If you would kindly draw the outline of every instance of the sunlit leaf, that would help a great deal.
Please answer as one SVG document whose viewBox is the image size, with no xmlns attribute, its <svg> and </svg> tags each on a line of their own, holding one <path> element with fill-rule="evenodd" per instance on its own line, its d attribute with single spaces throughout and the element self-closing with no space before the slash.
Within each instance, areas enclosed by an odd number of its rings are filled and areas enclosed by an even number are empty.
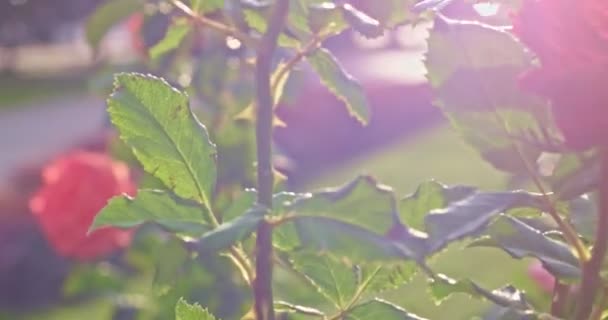
<svg viewBox="0 0 608 320">
<path fill-rule="evenodd" d="M 544 267 L 554 275 L 562 278 L 571 279 L 579 277 L 581 273 L 578 260 L 574 255 L 569 246 L 564 243 L 548 237 L 517 219 L 509 216 L 503 216 L 498 219 L 488 228 L 487 233 L 488 237 L 474 242 L 471 246 L 478 246 L 497 247 L 502 249 L 515 258 L 536 257 L 542 262 Z"/>
<path fill-rule="evenodd" d="M 446 20 L 437 20 L 428 41 L 428 51 L 425 61 L 428 72 L 427 77 L 433 88 L 435 99 L 435 105 L 441 108 L 457 131 L 497 169 L 513 173 L 528 172 L 530 164 L 535 163 L 541 151 L 538 147 L 520 142 L 521 138 L 515 137 L 538 136 L 542 132 L 553 132 L 547 104 L 536 96 L 522 91 L 518 83 L 519 75 L 532 66 L 532 56 L 513 36 L 504 30 L 476 23 L 469 23 Z M 514 142 L 520 143 L 518 148 Z"/>
<path fill-rule="evenodd" d="M 399 214 L 402 221 L 410 227 L 420 230 L 424 230 L 424 221 L 428 213 L 435 209 L 440 209 L 452 202 L 458 201 L 475 192 L 475 188 L 464 186 L 451 186 L 449 187 L 435 181 L 430 181 L 420 184 L 414 193 L 401 199 L 399 203 Z"/>
<path fill-rule="evenodd" d="M 478 192 L 460 201 L 452 203 L 448 207 L 432 211 L 425 219 L 426 232 L 428 233 L 430 244 L 430 251 L 434 252 L 441 249 L 451 242 L 462 239 L 465 237 L 479 235 L 489 223 L 493 221 L 499 214 L 513 208 L 524 207 L 537 207 L 541 206 L 540 195 L 528 193 L 523 191 L 516 191 L 514 192 L 506 192 L 486 193 Z"/>
<path fill-rule="evenodd" d="M 328 189 L 302 196 L 295 200 L 291 204 L 290 209 L 298 215 L 305 216 L 321 216 L 338 219 L 370 230 L 379 234 L 383 234 L 387 232 L 393 223 L 396 211 L 396 199 L 392 189 L 379 183 L 369 176 L 360 176 L 352 181 L 340 187 L 336 188 Z"/>
<path fill-rule="evenodd" d="M 211 228 L 205 220 L 204 213 L 206 208 L 195 202 L 181 199 L 169 192 L 154 190 L 140 190 L 136 197 L 122 196 L 117 196 L 110 200 L 106 207 L 102 209 L 96 217 L 91 227 L 91 231 L 104 227 L 111 226 L 125 228 L 129 228 L 137 226 L 147 222 L 156 223 L 173 231 L 195 235 L 199 235 Z"/>
<path fill-rule="evenodd" d="M 424 320 L 425 318 L 420 317 L 411 313 L 400 307 L 387 301 L 376 298 L 367 302 L 357 305 L 346 313 L 344 319 L 351 320 L 365 320 L 372 319 L 395 320 Z"/>
<path fill-rule="evenodd" d="M 326 49 L 322 48 L 307 56 L 307 60 L 315 71 L 319 76 L 322 83 L 339 99 L 344 102 L 350 114 L 363 124 L 368 124 L 370 117 L 370 108 L 363 88 L 350 74 L 346 72 L 336 58 Z"/>
<path fill-rule="evenodd" d="M 155 59 L 172 50 L 178 47 L 182 41 L 186 36 L 191 28 L 188 24 L 176 24 L 169 27 L 165 36 L 161 41 L 156 44 L 149 50 L 149 54 L 151 59 Z"/>
<path fill-rule="evenodd" d="M 255 207 L 233 220 L 225 222 L 216 228 L 204 234 L 198 241 L 198 247 L 203 250 L 218 251 L 228 248 L 252 234 L 256 229 L 260 221 L 262 221 L 267 211 L 260 207 Z"/>
<path fill-rule="evenodd" d="M 354 266 L 350 266 L 337 260 L 327 256 L 321 256 L 310 254 L 294 255 L 293 260 L 294 268 L 305 276 L 313 286 L 339 309 L 343 309 L 350 301 L 357 290 L 358 285 L 357 280 L 357 274 Z"/>
<path fill-rule="evenodd" d="M 224 0 L 191 0 L 191 8 L 195 11 L 204 14 L 212 12 L 218 10 L 222 9 L 224 6 Z"/>
<path fill-rule="evenodd" d="M 361 11 L 349 4 L 342 5 L 343 15 L 345 19 L 354 30 L 358 32 L 365 37 L 372 38 L 379 37 L 384 33 L 384 29 L 378 21 Z"/>
<path fill-rule="evenodd" d="M 216 320 L 216 318 L 206 309 L 197 304 L 190 304 L 182 298 L 177 303 L 175 309 L 175 320 Z"/>
<path fill-rule="evenodd" d="M 196 200 L 208 207 L 216 180 L 216 147 L 210 140 L 205 127 L 199 122 L 190 109 L 187 95 L 172 87 L 162 79 L 148 75 L 123 73 L 116 76 L 115 89 L 108 101 L 108 109 L 112 122 L 118 129 L 123 140 L 133 148 L 135 155 L 146 170 L 158 178 L 180 197 Z"/>
</svg>

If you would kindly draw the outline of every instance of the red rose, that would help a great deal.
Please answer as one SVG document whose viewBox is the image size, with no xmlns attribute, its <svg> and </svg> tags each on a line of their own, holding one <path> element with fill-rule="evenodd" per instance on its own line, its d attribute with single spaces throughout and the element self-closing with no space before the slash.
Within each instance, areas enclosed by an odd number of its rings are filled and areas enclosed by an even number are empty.
<svg viewBox="0 0 608 320">
<path fill-rule="evenodd" d="M 110 228 L 100 229 L 87 236 L 88 230 L 95 216 L 105 205 L 110 198 L 123 193 L 134 194 L 136 188 L 131 179 L 128 167 L 124 164 L 113 161 L 110 157 L 104 154 L 84 151 L 76 151 L 60 157 L 42 170 L 42 186 L 30 201 L 30 208 L 38 220 L 48 240 L 59 254 L 81 260 L 88 260 L 111 253 L 116 249 L 127 246 L 130 242 L 132 231 Z"/>
<path fill-rule="evenodd" d="M 608 134 L 608 0 L 524 0 L 521 10 L 514 18 L 514 32 L 538 57 L 541 66 L 524 74 L 523 83 L 525 88 L 551 100 L 555 121 L 562 132 L 568 145 L 576 149 L 585 149 L 603 143 Z"/>
</svg>

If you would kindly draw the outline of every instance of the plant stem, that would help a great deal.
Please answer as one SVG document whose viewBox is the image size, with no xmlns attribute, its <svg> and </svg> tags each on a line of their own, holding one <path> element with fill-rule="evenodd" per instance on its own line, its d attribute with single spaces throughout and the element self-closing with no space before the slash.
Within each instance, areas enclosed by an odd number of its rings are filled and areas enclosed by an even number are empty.
<svg viewBox="0 0 608 320">
<path fill-rule="evenodd" d="M 552 302 L 551 307 L 551 315 L 562 318 L 564 316 L 564 312 L 567 302 L 567 300 L 570 288 L 567 284 L 562 283 L 555 279 L 555 285 Z"/>
<path fill-rule="evenodd" d="M 577 309 L 576 319 L 581 320 L 587 320 L 591 312 L 596 296 L 598 288 L 601 284 L 600 272 L 608 246 L 608 147 L 603 147 L 600 151 L 599 162 L 600 160 L 600 170 L 598 199 L 599 203 L 598 208 L 598 220 L 595 233 L 595 239 L 591 253 L 591 259 L 584 265 L 580 293 Z"/>
<path fill-rule="evenodd" d="M 277 0 L 266 32 L 263 36 L 257 50 L 255 74 L 256 104 L 256 130 L 258 203 L 270 209 L 272 208 L 273 185 L 272 154 L 273 106 L 271 83 L 272 59 L 277 46 L 278 37 L 283 29 L 289 8 L 289 0 Z M 256 277 L 253 283 L 254 299 L 254 311 L 257 320 L 275 320 L 272 286 L 273 252 L 272 241 L 272 226 L 264 219 L 258 226 L 256 237 Z"/>
</svg>

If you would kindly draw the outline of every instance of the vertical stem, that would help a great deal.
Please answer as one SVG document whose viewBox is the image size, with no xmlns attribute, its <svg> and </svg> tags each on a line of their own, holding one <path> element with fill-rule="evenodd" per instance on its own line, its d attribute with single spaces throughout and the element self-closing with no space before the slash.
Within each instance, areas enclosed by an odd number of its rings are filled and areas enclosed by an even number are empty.
<svg viewBox="0 0 608 320">
<path fill-rule="evenodd" d="M 576 315 L 576 320 L 587 320 L 593 307 L 598 289 L 601 285 L 600 271 L 608 248 L 608 148 L 602 147 L 600 150 L 600 170 L 598 199 L 599 203 L 598 208 L 598 220 L 595 235 L 595 239 L 591 253 L 591 259 L 584 265 L 581 286 Z"/>
<path fill-rule="evenodd" d="M 555 286 L 552 300 L 551 309 L 551 315 L 561 318 L 564 316 L 568 296 L 570 288 L 567 284 L 562 283 L 555 279 Z"/>
<path fill-rule="evenodd" d="M 257 103 L 256 126 L 258 203 L 268 208 L 272 208 L 273 183 L 272 156 L 273 102 L 271 88 L 271 79 L 272 59 L 277 46 L 278 37 L 283 29 L 289 8 L 289 0 L 277 0 L 266 32 L 263 36 L 257 50 L 255 74 L 256 98 Z M 256 277 L 253 283 L 255 316 L 257 320 L 275 320 L 273 303 L 272 280 L 273 259 L 272 236 L 272 226 L 264 220 L 258 225 L 256 243 Z"/>
</svg>

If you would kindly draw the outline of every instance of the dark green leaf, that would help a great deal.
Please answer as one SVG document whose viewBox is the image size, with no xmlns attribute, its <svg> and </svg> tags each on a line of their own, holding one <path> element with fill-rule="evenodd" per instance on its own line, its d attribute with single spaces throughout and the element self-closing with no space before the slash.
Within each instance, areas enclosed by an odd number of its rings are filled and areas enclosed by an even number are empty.
<svg viewBox="0 0 608 320">
<path fill-rule="evenodd" d="M 142 7 L 142 2 L 139 0 L 111 0 L 106 2 L 98 8 L 95 11 L 87 20 L 86 25 L 86 38 L 88 42 L 96 52 L 99 46 L 101 41 L 106 33 L 115 25 L 128 17 Z"/>
<path fill-rule="evenodd" d="M 384 28 L 383 28 L 378 21 L 372 18 L 363 12 L 360 11 L 356 8 L 349 4 L 343 4 L 341 7 L 343 11 L 343 15 L 345 19 L 353 29 L 363 35 L 364 37 L 373 38 L 381 36 L 384 32 Z"/>
<path fill-rule="evenodd" d="M 578 234 L 591 242 L 595 237 L 598 219 L 596 202 L 591 199 L 589 195 L 583 195 L 568 202 L 568 217 Z"/>
<path fill-rule="evenodd" d="M 340 187 L 313 193 L 301 197 L 295 200 L 289 209 L 298 215 L 303 216 L 322 216 L 336 219 L 356 225 L 372 231 L 378 234 L 383 234 L 387 232 L 392 225 L 395 218 L 396 210 L 396 198 L 391 188 L 380 184 L 371 177 L 367 176 L 360 176 L 352 181 Z"/>
<path fill-rule="evenodd" d="M 500 216 L 487 230 L 488 237 L 474 242 L 471 246 L 478 246 L 499 247 L 512 256 L 516 258 L 535 257 L 542 261 L 544 267 L 554 275 L 558 277 L 569 279 L 580 277 L 580 272 L 578 259 L 574 255 L 568 245 L 564 243 L 550 238 L 515 218 L 507 216 Z"/>
<path fill-rule="evenodd" d="M 344 319 L 349 320 L 367 320 L 371 319 L 394 320 L 424 320 L 425 318 L 420 317 L 408 312 L 402 308 L 387 301 L 376 298 L 376 299 L 357 305 L 348 311 L 345 315 Z"/>
<path fill-rule="evenodd" d="M 172 87 L 162 79 L 148 75 L 123 73 L 116 76 L 115 89 L 108 101 L 108 111 L 112 121 L 119 131 L 122 139 L 133 148 L 134 153 L 145 169 L 161 180 L 180 197 L 196 200 L 208 207 L 216 180 L 216 147 L 209 139 L 208 133 L 189 108 L 188 96 Z"/>
<path fill-rule="evenodd" d="M 295 216 L 293 221 L 280 226 L 279 229 L 294 224 L 293 227 L 297 235 L 299 242 L 298 247 L 303 250 L 314 251 L 322 253 L 329 253 L 349 258 L 352 262 L 393 261 L 400 259 L 418 258 L 424 250 L 424 242 L 416 243 L 413 241 L 399 246 L 394 242 L 383 236 L 379 235 L 361 227 L 332 219 L 323 217 Z"/>
<path fill-rule="evenodd" d="M 177 302 L 175 309 L 175 320 L 215 320 L 216 318 L 206 309 L 197 304 L 190 304 L 182 298 Z"/>
<path fill-rule="evenodd" d="M 149 50 L 149 54 L 151 59 L 155 59 L 172 50 L 178 47 L 182 41 L 188 33 L 191 27 L 187 24 L 183 23 L 184 24 L 176 24 L 171 26 L 168 30 L 165 36 L 161 41 L 156 44 Z"/>
<path fill-rule="evenodd" d="M 131 228 L 147 222 L 151 222 L 156 223 L 173 231 L 186 233 L 192 235 L 199 235 L 211 228 L 206 222 L 203 213 L 207 210 L 199 204 L 193 201 L 189 201 L 176 197 L 173 193 L 157 190 L 140 190 L 135 198 L 124 195 L 115 197 L 102 209 L 96 217 L 91 227 L 91 231 L 104 227 L 111 226 L 125 228 Z"/>
<path fill-rule="evenodd" d="M 326 49 L 322 48 L 317 50 L 312 54 L 307 57 L 308 62 L 319 76 L 322 83 L 338 98 L 344 102 L 350 114 L 362 123 L 367 124 L 370 118 L 370 110 L 367 98 L 362 87 L 351 75 L 346 72 L 334 56 Z"/>
<path fill-rule="evenodd" d="M 263 219 L 267 211 L 261 207 L 254 207 L 254 208 L 231 221 L 222 224 L 213 230 L 205 234 L 199 239 L 198 244 L 199 248 L 206 251 L 218 251 L 228 248 L 252 234 L 261 220 Z"/>
<path fill-rule="evenodd" d="M 512 192 L 482 193 L 476 193 L 460 201 L 452 203 L 448 207 L 431 212 L 425 219 L 426 231 L 429 235 L 430 251 L 434 252 L 443 248 L 448 244 L 453 241 L 459 240 L 469 236 L 479 235 L 487 225 L 501 213 L 505 212 L 513 208 L 524 207 L 537 207 L 541 206 L 540 195 L 528 193 L 523 191 L 516 191 Z"/>
<path fill-rule="evenodd" d="M 402 222 L 411 227 L 420 230 L 424 230 L 424 220 L 428 213 L 435 209 L 442 208 L 452 202 L 461 200 L 476 191 L 474 188 L 466 186 L 455 186 L 449 187 L 434 181 L 429 181 L 419 185 L 416 191 L 412 194 L 402 199 L 399 204 L 399 213 Z"/>
</svg>

